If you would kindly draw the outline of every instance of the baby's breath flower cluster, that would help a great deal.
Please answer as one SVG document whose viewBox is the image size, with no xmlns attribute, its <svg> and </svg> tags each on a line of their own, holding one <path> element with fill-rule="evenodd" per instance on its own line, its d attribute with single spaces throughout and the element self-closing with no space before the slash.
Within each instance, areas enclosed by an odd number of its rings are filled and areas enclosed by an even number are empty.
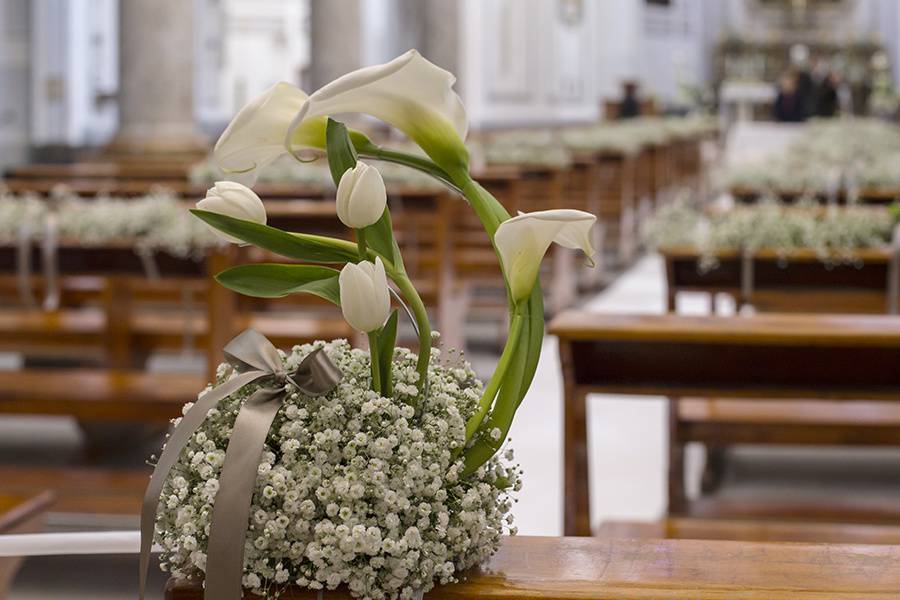
<svg viewBox="0 0 900 600">
<path fill-rule="evenodd" d="M 802 201 L 795 205 L 787 206 L 773 199 L 768 199 L 756 205 L 742 206 L 722 212 L 704 212 L 683 201 L 676 202 L 658 211 L 648 225 L 646 235 L 648 244 L 661 249 L 683 246 L 696 247 L 701 253 L 700 266 L 703 271 L 718 265 L 717 255 L 723 252 L 744 250 L 753 251 L 764 249 L 776 251 L 786 260 L 791 252 L 801 249 L 812 249 L 825 264 L 859 264 L 858 249 L 884 247 L 890 243 L 895 217 L 888 211 L 877 208 L 860 206 L 838 207 L 822 207 L 813 201 Z"/>
<path fill-rule="evenodd" d="M 520 488 L 519 470 L 510 464 L 511 451 L 490 460 L 471 477 L 461 478 L 462 461 L 453 459 L 455 449 L 465 443 L 465 423 L 477 407 L 482 387 L 468 363 L 451 366 L 440 365 L 440 351 L 433 349 L 426 399 L 418 415 L 408 402 L 416 395 L 416 355 L 397 347 L 392 365 L 396 398 L 381 397 L 369 388 L 369 352 L 352 348 L 345 340 L 296 346 L 284 359 L 289 370 L 316 348 L 321 348 L 344 375 L 339 385 L 325 396 L 313 398 L 297 393 L 289 394 L 270 430 L 258 474 L 244 548 L 244 587 L 274 597 L 289 584 L 320 591 L 345 585 L 356 599 L 408 599 L 437 585 L 456 581 L 460 571 L 483 562 L 497 549 L 503 532 L 513 533 L 510 492 Z M 210 521 L 228 441 L 241 403 L 258 387 L 251 384 L 213 408 L 186 448 L 162 492 L 155 537 L 162 546 L 162 567 L 180 578 L 203 578 Z M 222 364 L 217 375 L 217 385 L 232 377 L 231 368 Z"/>
<path fill-rule="evenodd" d="M 199 255 L 205 249 L 222 244 L 209 228 L 190 215 L 176 197 L 165 191 L 155 192 L 140 198 L 118 198 L 101 196 L 93 199 L 82 199 L 60 189 L 50 198 L 42 198 L 32 195 L 17 196 L 0 192 L 0 243 L 14 243 L 23 227 L 27 227 L 32 237 L 39 240 L 45 233 L 44 223 L 49 213 L 56 212 L 59 236 L 67 242 L 87 246 L 100 245 L 111 241 L 124 240 L 134 243 L 135 248 L 164 251 L 175 256 L 184 257 Z"/>
</svg>

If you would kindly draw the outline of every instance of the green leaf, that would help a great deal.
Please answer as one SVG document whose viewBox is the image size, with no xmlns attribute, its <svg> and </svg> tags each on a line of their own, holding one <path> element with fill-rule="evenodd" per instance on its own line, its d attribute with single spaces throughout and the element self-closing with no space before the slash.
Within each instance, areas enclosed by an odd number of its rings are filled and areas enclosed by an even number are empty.
<svg viewBox="0 0 900 600">
<path fill-rule="evenodd" d="M 366 243 L 368 247 L 392 262 L 399 273 L 405 273 L 405 269 L 400 250 L 393 233 L 391 216 L 388 208 L 386 207 L 380 219 L 374 224 L 364 229 Z"/>
<path fill-rule="evenodd" d="M 383 327 L 378 334 L 378 342 L 379 364 L 381 371 L 382 394 L 389 397 L 393 394 L 392 375 L 392 362 L 394 350 L 396 342 L 398 321 L 398 311 L 396 308 L 391 314 Z"/>
<path fill-rule="evenodd" d="M 345 124 L 338 121 L 328 118 L 326 126 L 326 150 L 329 167 L 335 186 L 339 184 L 341 178 L 346 171 L 355 167 L 357 162 L 357 155 Z"/>
<path fill-rule="evenodd" d="M 326 263 L 337 263 L 356 262 L 358 258 L 356 245 L 350 242 L 324 236 L 286 232 L 276 228 L 250 221 L 238 219 L 217 213 L 196 209 L 190 209 L 193 214 L 214 228 L 250 244 L 289 258 L 311 262 Z"/>
<path fill-rule="evenodd" d="M 340 307 L 339 271 L 328 267 L 312 265 L 298 265 L 263 263 L 234 266 L 216 275 L 216 280 L 227 288 L 247 296 L 266 298 L 276 298 L 295 293 L 307 293 L 323 298 Z"/>
</svg>

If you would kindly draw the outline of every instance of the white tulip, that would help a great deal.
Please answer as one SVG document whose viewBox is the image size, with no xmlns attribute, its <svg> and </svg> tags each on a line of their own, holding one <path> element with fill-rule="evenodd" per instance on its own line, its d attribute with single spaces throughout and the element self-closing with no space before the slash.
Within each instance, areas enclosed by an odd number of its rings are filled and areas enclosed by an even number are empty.
<svg viewBox="0 0 900 600">
<path fill-rule="evenodd" d="M 307 100 L 307 94 L 290 84 L 280 81 L 241 109 L 217 141 L 213 153 L 216 162 L 225 172 L 241 174 L 246 173 L 251 182 L 259 169 L 269 164 L 289 150 L 285 145 L 285 135 L 294 117 Z M 294 147 L 307 147 L 324 148 L 326 117 L 309 119 L 293 132 L 292 140 Z"/>
<path fill-rule="evenodd" d="M 240 219 L 265 224 L 267 220 L 267 216 L 264 204 L 255 192 L 241 183 L 226 181 L 220 181 L 215 183 L 213 187 L 208 190 L 205 198 L 196 203 L 196 207 L 206 211 L 213 212 Z M 211 228 L 216 234 L 230 242 L 237 243 L 244 243 L 243 241 Z"/>
<path fill-rule="evenodd" d="M 339 278 L 341 307 L 345 320 L 355 329 L 361 332 L 368 333 L 376 330 L 383 326 L 390 313 L 390 295 L 384 266 L 380 258 L 376 257 L 376 262 L 362 261 L 358 264 L 347 263 L 340 273 Z"/>
<path fill-rule="evenodd" d="M 399 129 L 412 139 L 439 165 L 449 171 L 467 169 L 468 155 L 463 141 L 468 128 L 464 105 L 452 87 L 456 80 L 454 75 L 428 61 L 414 49 L 385 64 L 366 67 L 342 76 L 310 95 L 292 122 L 285 143 L 290 146 L 295 143 L 295 130 L 306 125 L 308 120 L 343 113 L 362 113 L 371 115 Z"/>
<path fill-rule="evenodd" d="M 555 242 L 568 248 L 581 249 L 587 256 L 592 267 L 594 251 L 591 243 L 590 231 L 596 220 L 596 216 L 583 211 L 567 209 L 557 209 L 521 214 L 501 223 L 496 232 L 494 241 L 503 265 L 513 299 L 517 302 L 529 296 L 537 278 L 541 261 L 551 243 Z"/>
<path fill-rule="evenodd" d="M 336 204 L 337 214 L 342 223 L 351 228 L 360 229 L 371 225 L 378 221 L 385 209 L 387 200 L 386 191 L 382 176 L 377 169 L 359 161 L 354 168 L 346 170 L 338 183 Z"/>
</svg>

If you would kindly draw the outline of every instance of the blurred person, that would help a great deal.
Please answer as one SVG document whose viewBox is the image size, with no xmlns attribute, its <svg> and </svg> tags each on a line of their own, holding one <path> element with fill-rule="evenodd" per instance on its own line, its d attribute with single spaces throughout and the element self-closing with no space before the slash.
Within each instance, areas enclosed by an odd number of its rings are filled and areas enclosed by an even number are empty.
<svg viewBox="0 0 900 600">
<path fill-rule="evenodd" d="M 788 72 L 780 77 L 778 85 L 778 92 L 773 107 L 773 116 L 776 121 L 783 122 L 803 122 L 807 116 L 803 102 L 798 93 L 797 80 L 797 75 L 792 72 Z"/>
<path fill-rule="evenodd" d="M 812 112 L 815 93 L 815 85 L 811 68 L 816 64 L 817 58 L 810 59 L 808 47 L 801 44 L 796 44 L 790 48 L 790 56 L 791 68 L 795 76 L 795 91 L 801 116 L 800 121 L 805 120 Z"/>
<path fill-rule="evenodd" d="M 817 86 L 816 93 L 814 99 L 814 108 L 812 113 L 815 117 L 830 118 L 837 115 L 839 107 L 839 101 L 838 90 L 840 86 L 840 81 L 838 76 L 834 71 L 829 71 L 826 76 Z"/>
<path fill-rule="evenodd" d="M 622 100 L 619 105 L 618 119 L 628 119 L 640 116 L 641 110 L 640 101 L 637 94 L 638 88 L 638 84 L 633 81 L 627 81 L 623 83 L 624 95 Z"/>
</svg>

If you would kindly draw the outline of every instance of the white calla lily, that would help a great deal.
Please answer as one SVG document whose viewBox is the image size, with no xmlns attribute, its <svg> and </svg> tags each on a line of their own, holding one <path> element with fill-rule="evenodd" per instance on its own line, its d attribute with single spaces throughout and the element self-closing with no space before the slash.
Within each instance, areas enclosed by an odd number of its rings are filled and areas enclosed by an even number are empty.
<svg viewBox="0 0 900 600">
<path fill-rule="evenodd" d="M 337 187 L 336 202 L 337 214 L 342 223 L 351 228 L 359 229 L 372 225 L 380 219 L 385 209 L 387 200 L 385 184 L 379 171 L 375 168 L 358 160 L 355 167 L 344 172 Z"/>
<path fill-rule="evenodd" d="M 590 237 L 590 231 L 596 220 L 596 216 L 583 211 L 568 209 L 557 209 L 521 214 L 501 223 L 496 232 L 494 241 L 502 262 L 514 301 L 518 302 L 529 296 L 537 278 L 542 260 L 551 243 L 555 242 L 568 248 L 581 249 L 586 255 L 592 267 L 594 251 Z"/>
<path fill-rule="evenodd" d="M 383 326 L 390 313 L 390 295 L 384 266 L 380 258 L 376 257 L 376 262 L 362 261 L 358 264 L 347 263 L 341 271 L 339 278 L 341 308 L 345 319 L 354 329 L 369 334 Z"/>
<path fill-rule="evenodd" d="M 213 187 L 208 190 L 205 198 L 196 203 L 196 207 L 199 209 L 262 224 L 266 224 L 267 218 L 265 206 L 257 194 L 252 190 L 241 183 L 228 181 L 220 181 L 215 183 Z M 223 233 L 211 227 L 218 236 L 232 243 L 245 243 L 241 240 Z"/>
<path fill-rule="evenodd" d="M 288 83 L 281 82 L 274 85 L 241 109 L 217 141 L 213 153 L 215 161 L 226 173 L 247 174 L 251 181 L 259 169 L 269 164 L 289 150 L 285 145 L 285 134 L 295 116 L 309 98 L 303 91 Z M 311 148 L 325 148 L 326 117 L 308 119 L 293 131 L 292 140 L 294 147 Z"/>
<path fill-rule="evenodd" d="M 452 89 L 456 79 L 454 75 L 428 61 L 414 49 L 385 64 L 363 68 L 340 77 L 312 94 L 295 116 L 285 141 L 286 146 L 294 147 L 298 141 L 297 133 L 309 120 L 344 113 L 362 113 L 371 115 L 399 129 L 413 140 L 440 166 L 449 172 L 468 168 L 468 154 L 463 142 L 468 128 L 465 109 L 460 98 Z"/>
</svg>

